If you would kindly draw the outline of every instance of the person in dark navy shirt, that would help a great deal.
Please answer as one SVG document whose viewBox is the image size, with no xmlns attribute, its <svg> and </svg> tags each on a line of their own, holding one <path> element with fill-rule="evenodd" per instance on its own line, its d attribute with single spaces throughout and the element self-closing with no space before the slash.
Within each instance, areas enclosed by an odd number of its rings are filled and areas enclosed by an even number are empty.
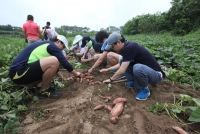
<svg viewBox="0 0 200 134">
<path fill-rule="evenodd" d="M 9 72 L 9 76 L 13 82 L 17 84 L 29 86 L 33 86 L 40 82 L 42 82 L 41 90 L 39 94 L 39 98 L 57 98 L 59 97 L 63 94 L 48 86 L 51 84 L 51 81 L 56 74 L 58 70 L 59 66 L 59 63 L 68 71 L 72 73 L 75 77 L 80 77 L 81 73 L 74 70 L 70 63 L 67 60 L 64 56 L 62 52 L 63 49 L 68 48 L 68 42 L 66 38 L 62 35 L 58 35 L 51 41 L 46 41 L 36 42 L 26 47 L 14 60 L 10 68 Z"/>
<path fill-rule="evenodd" d="M 44 40 L 48 40 L 48 37 L 46 31 L 45 33 L 46 29 L 51 29 L 49 20 L 46 24 L 46 26 L 42 27 L 44 36 Z"/>
<path fill-rule="evenodd" d="M 165 74 L 162 70 L 160 66 L 153 55 L 145 48 L 134 42 L 130 42 L 126 41 L 124 37 L 118 33 L 112 33 L 108 38 L 108 42 L 106 47 L 104 48 L 106 49 L 113 50 L 113 51 L 122 55 L 122 59 L 119 64 L 116 65 L 109 68 L 100 70 L 100 72 L 106 72 L 114 69 L 118 69 L 116 73 L 110 78 L 106 80 L 102 81 L 105 83 L 108 83 L 113 81 L 117 79 L 124 73 L 128 81 L 124 84 L 128 87 L 136 89 L 139 89 L 139 93 L 136 95 L 136 99 L 139 100 L 146 100 L 150 94 L 150 90 L 148 86 L 148 83 L 152 84 L 156 84 L 160 82 L 164 77 L 165 79 Z"/>
</svg>

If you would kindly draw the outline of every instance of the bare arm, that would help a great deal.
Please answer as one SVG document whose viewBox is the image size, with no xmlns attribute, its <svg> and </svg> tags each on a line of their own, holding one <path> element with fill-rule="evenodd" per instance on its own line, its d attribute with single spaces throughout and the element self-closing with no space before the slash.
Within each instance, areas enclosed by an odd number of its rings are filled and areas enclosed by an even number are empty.
<svg viewBox="0 0 200 134">
<path fill-rule="evenodd" d="M 109 71 L 119 69 L 120 68 L 120 64 L 119 63 L 109 68 L 105 69 L 104 68 L 98 71 L 102 72 L 100 73 L 105 73 Z"/>
<path fill-rule="evenodd" d="M 61 78 L 63 78 L 63 76 L 61 72 L 59 72 L 61 71 L 57 72 L 57 76 Z"/>
<path fill-rule="evenodd" d="M 120 68 L 120 64 L 119 63 L 109 68 L 108 69 L 107 67 L 108 71 L 115 70 Z"/>
<path fill-rule="evenodd" d="M 118 78 L 123 74 L 124 74 L 126 70 L 130 63 L 131 62 L 122 62 L 121 66 L 120 67 L 117 71 L 111 78 L 112 80 L 116 80 Z"/>
<path fill-rule="evenodd" d="M 58 73 L 57 71 L 57 76 L 61 78 L 63 82 L 64 78 L 63 74 L 59 71 Z"/>
<path fill-rule="evenodd" d="M 26 44 L 27 43 L 28 43 L 27 35 L 26 35 L 25 31 L 23 31 Z"/>
<path fill-rule="evenodd" d="M 112 82 L 111 80 L 115 80 L 118 79 L 121 75 L 124 74 L 128 66 L 129 66 L 130 62 L 122 62 L 122 63 L 119 69 L 117 71 L 110 79 L 104 80 L 103 83 L 109 83 Z M 110 79 L 112 79 L 110 80 Z"/>
<path fill-rule="evenodd" d="M 81 73 L 74 70 L 71 72 L 74 76 L 78 77 L 76 76 L 80 76 Z"/>
<path fill-rule="evenodd" d="M 88 70 L 88 73 L 90 73 L 102 63 L 106 57 L 108 53 L 108 51 L 104 51 L 101 55 L 100 57 L 95 63 L 92 67 L 92 68 Z"/>
<path fill-rule="evenodd" d="M 85 63 L 86 62 L 93 61 L 95 59 L 93 57 L 88 59 L 84 59 L 82 56 L 81 61 L 81 62 Z"/>
<path fill-rule="evenodd" d="M 87 48 L 82 58 L 86 59 L 85 58 L 86 56 L 90 48 L 91 47 L 87 47 Z"/>
<path fill-rule="evenodd" d="M 26 33 L 27 32 L 23 31 L 24 35 L 24 38 L 27 39 Z"/>
<path fill-rule="evenodd" d="M 40 29 L 38 29 L 38 35 L 41 40 L 42 38 L 42 32 L 41 34 Z"/>
</svg>

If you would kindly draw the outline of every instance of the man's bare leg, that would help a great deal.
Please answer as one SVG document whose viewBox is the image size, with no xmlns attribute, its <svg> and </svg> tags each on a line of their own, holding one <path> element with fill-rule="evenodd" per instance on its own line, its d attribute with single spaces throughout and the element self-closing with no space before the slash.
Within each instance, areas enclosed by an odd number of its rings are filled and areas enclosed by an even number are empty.
<svg viewBox="0 0 200 134">
<path fill-rule="evenodd" d="M 53 56 L 49 56 L 51 57 L 48 57 L 40 59 L 40 65 L 42 69 L 43 73 L 44 72 L 42 76 L 42 83 L 41 90 L 44 90 L 48 88 L 50 84 L 52 79 L 53 79 L 56 74 L 57 70 L 59 66 L 59 62 L 57 58 Z"/>
<path fill-rule="evenodd" d="M 113 66 L 119 63 L 119 54 L 113 52 L 109 52 L 107 55 L 107 59 L 111 65 L 112 66 Z"/>
</svg>

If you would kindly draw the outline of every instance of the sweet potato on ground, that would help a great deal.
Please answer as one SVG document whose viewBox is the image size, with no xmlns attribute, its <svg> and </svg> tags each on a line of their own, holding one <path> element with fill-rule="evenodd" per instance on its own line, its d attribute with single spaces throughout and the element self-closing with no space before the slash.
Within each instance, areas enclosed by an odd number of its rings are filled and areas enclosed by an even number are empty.
<svg viewBox="0 0 200 134">
<path fill-rule="evenodd" d="M 110 120 L 113 124 L 117 123 L 118 120 L 118 116 L 123 112 L 123 102 L 119 103 L 117 103 L 111 111 L 110 114 Z"/>
<path fill-rule="evenodd" d="M 101 85 L 102 82 L 98 81 L 95 81 L 95 84 L 97 84 Z"/>
<path fill-rule="evenodd" d="M 98 95 L 100 98 L 105 99 L 111 100 L 110 99 L 112 98 L 109 96 L 104 96 Z"/>
<path fill-rule="evenodd" d="M 99 105 L 95 107 L 94 110 L 98 110 L 104 108 L 104 105 Z"/>
<path fill-rule="evenodd" d="M 113 102 L 113 104 L 115 104 L 123 102 L 127 102 L 127 99 L 125 98 L 116 98 Z"/>
<path fill-rule="evenodd" d="M 105 105 L 105 107 L 104 108 L 110 111 L 112 111 L 112 107 L 108 106 L 110 105 Z"/>
<path fill-rule="evenodd" d="M 171 127 L 178 132 L 180 134 L 189 134 L 181 128 L 177 126 L 176 126 Z"/>
</svg>

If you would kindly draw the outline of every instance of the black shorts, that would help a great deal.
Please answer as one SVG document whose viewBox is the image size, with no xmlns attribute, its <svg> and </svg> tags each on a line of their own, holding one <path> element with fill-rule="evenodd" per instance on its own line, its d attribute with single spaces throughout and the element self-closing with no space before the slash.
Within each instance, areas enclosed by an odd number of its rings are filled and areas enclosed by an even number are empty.
<svg viewBox="0 0 200 134">
<path fill-rule="evenodd" d="M 10 71 L 9 76 L 14 83 L 23 85 L 24 84 L 29 84 L 37 81 L 41 81 L 42 79 L 43 72 L 40 65 L 40 61 L 38 59 L 38 61 L 28 64 L 16 71 Z"/>
</svg>

